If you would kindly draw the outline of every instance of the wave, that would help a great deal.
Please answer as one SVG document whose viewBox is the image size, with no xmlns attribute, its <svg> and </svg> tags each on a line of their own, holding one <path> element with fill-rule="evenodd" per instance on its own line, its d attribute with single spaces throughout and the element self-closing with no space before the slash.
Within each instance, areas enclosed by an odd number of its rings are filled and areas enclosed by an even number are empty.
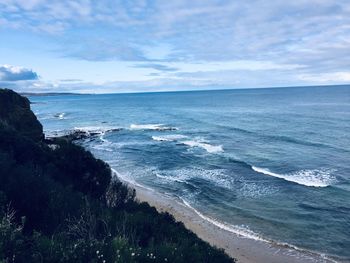
<svg viewBox="0 0 350 263">
<path fill-rule="evenodd" d="M 213 184 L 223 188 L 232 189 L 232 187 L 230 179 L 227 175 L 226 170 L 222 169 L 206 169 L 191 167 L 193 168 L 187 168 L 171 170 L 164 172 L 158 171 L 155 175 L 159 178 L 173 182 L 175 181 L 188 184 L 197 189 L 196 183 L 193 182 L 193 180 L 206 180 L 209 185 Z"/>
<path fill-rule="evenodd" d="M 184 135 L 178 134 L 171 134 L 173 135 L 156 136 L 152 136 L 152 139 L 156 141 L 162 141 L 160 142 L 168 141 L 166 142 L 172 141 L 176 141 L 180 143 L 191 147 L 198 147 L 204 149 L 209 153 L 217 153 L 222 152 L 224 151 L 222 145 L 212 145 L 199 139 L 191 140 L 181 140 L 189 137 Z"/>
<path fill-rule="evenodd" d="M 336 171 L 333 169 L 321 169 L 305 170 L 301 170 L 293 173 L 281 174 L 275 173 L 265 168 L 263 168 L 252 166 L 253 170 L 259 173 L 279 178 L 302 185 L 312 187 L 326 187 L 330 185 L 336 181 L 332 173 Z"/>
<path fill-rule="evenodd" d="M 130 127 L 131 130 L 148 130 L 165 131 L 178 130 L 178 128 L 169 126 L 165 126 L 164 124 L 131 124 Z"/>
<path fill-rule="evenodd" d="M 327 262 L 332 262 L 337 263 L 337 261 L 333 259 L 322 253 L 310 250 L 304 249 L 294 245 L 288 243 L 275 241 L 270 239 L 265 238 L 261 236 L 257 233 L 251 230 L 245 226 L 240 226 L 228 224 L 224 222 L 221 222 L 210 217 L 204 215 L 196 209 L 189 204 L 183 197 L 179 197 L 183 204 L 190 209 L 196 213 L 199 217 L 208 222 L 214 225 L 219 228 L 229 232 L 235 234 L 244 238 L 252 239 L 252 240 L 264 242 L 275 246 L 280 247 L 294 251 L 300 253 L 307 258 L 310 258 L 312 261 L 317 260 L 314 262 L 321 260 Z"/>
<path fill-rule="evenodd" d="M 60 120 L 65 119 L 65 117 L 66 113 L 62 112 L 64 113 L 58 113 L 54 115 L 54 117 L 60 119 Z"/>
<path fill-rule="evenodd" d="M 339 151 L 348 152 L 346 149 L 340 148 L 333 145 L 328 144 L 320 142 L 304 140 L 287 136 L 277 135 L 261 134 L 263 133 L 248 130 L 240 128 L 222 125 L 216 125 L 216 127 L 227 129 L 227 130 L 253 136 L 262 138 L 275 141 L 287 142 L 288 143 L 301 145 L 305 146 L 316 147 L 320 147 L 337 150 Z"/>
<path fill-rule="evenodd" d="M 153 192 L 155 192 L 155 190 L 151 188 L 147 187 L 136 182 L 135 180 L 123 175 L 124 174 L 119 173 L 116 169 L 112 168 L 111 167 L 112 175 L 118 177 L 116 178 L 127 183 L 131 185 L 135 185 L 136 186 L 147 190 Z"/>
<path fill-rule="evenodd" d="M 115 144 L 112 142 L 104 138 L 105 134 L 104 132 L 102 135 L 101 133 L 98 137 L 100 141 L 101 142 L 97 144 L 93 144 L 91 147 L 94 149 L 107 152 L 113 152 L 114 150 Z"/>
<path fill-rule="evenodd" d="M 208 153 L 217 153 L 222 152 L 224 151 L 222 145 L 212 145 L 205 142 L 201 142 L 196 140 L 189 140 L 187 141 L 183 141 L 179 142 L 181 143 L 188 146 L 193 147 L 197 147 L 205 149 Z"/>
<path fill-rule="evenodd" d="M 174 134 L 172 135 L 156 136 L 152 136 L 152 139 L 156 141 L 176 141 L 180 139 L 184 139 L 188 137 L 187 136 L 179 134 Z"/>
<path fill-rule="evenodd" d="M 172 181 L 174 182 L 187 183 L 186 180 L 181 179 L 177 177 L 167 176 L 162 175 L 158 173 L 155 173 L 156 177 L 166 180 Z"/>
<path fill-rule="evenodd" d="M 198 216 L 212 224 L 222 229 L 235 234 L 248 238 L 259 241 L 269 242 L 268 240 L 263 238 L 256 233 L 243 226 L 236 226 L 227 224 L 216 220 L 204 215 L 193 207 L 184 199 L 180 197 L 181 201 L 189 208 L 195 212 Z"/>
</svg>

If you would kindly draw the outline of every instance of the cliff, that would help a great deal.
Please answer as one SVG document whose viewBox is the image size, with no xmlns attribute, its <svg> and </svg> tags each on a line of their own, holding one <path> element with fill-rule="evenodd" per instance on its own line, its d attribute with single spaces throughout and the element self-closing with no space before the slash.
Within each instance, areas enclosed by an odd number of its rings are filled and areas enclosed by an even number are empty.
<svg viewBox="0 0 350 263">
<path fill-rule="evenodd" d="M 0 262 L 162 262 L 234 262 L 222 251 L 210 246 L 184 227 L 182 223 L 176 222 L 172 216 L 166 213 L 159 213 L 146 203 L 139 203 L 135 198 L 135 192 L 123 184 L 116 178 L 112 178 L 110 167 L 102 161 L 97 159 L 89 152 L 71 142 L 70 138 L 56 138 L 49 141 L 43 139 L 42 127 L 31 110 L 29 100 L 9 90 L 0 90 Z"/>
<path fill-rule="evenodd" d="M 7 125 L 12 127 L 21 134 L 25 136 L 29 137 L 35 141 L 43 140 L 44 136 L 43 131 L 43 127 L 34 114 L 30 109 L 30 103 L 27 98 L 23 97 L 11 90 L 5 89 L 0 89 L 0 121 Z"/>
</svg>

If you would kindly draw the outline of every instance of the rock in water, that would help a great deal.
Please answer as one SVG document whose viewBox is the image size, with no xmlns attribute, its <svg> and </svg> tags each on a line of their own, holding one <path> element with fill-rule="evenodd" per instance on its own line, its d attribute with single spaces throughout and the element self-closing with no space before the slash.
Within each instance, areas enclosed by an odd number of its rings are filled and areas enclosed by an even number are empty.
<svg viewBox="0 0 350 263">
<path fill-rule="evenodd" d="M 43 128 L 41 124 L 33 113 L 30 109 L 30 101 L 25 97 L 21 96 L 13 91 L 8 89 L 0 89 L 0 123 L 11 127 L 18 131 L 21 134 L 29 137 L 35 141 L 39 141 L 44 139 Z"/>
</svg>

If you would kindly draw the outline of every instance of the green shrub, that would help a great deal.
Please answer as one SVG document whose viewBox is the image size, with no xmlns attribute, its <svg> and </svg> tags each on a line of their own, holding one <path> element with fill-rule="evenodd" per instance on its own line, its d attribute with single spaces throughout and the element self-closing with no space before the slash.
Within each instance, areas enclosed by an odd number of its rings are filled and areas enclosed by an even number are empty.
<svg viewBox="0 0 350 263">
<path fill-rule="evenodd" d="M 111 180 L 111 170 L 107 164 L 97 159 L 89 152 L 66 139 L 56 139 L 49 141 L 38 139 L 40 134 L 33 137 L 31 133 L 27 133 L 25 128 L 32 127 L 32 123 L 27 127 L 16 125 L 14 115 L 6 110 L 20 108 L 22 116 L 30 115 L 26 100 L 22 100 L 11 93 L 13 103 L 18 102 L 17 107 L 6 103 L 6 109 L 0 104 L 0 262 L 94 262 L 98 263 L 117 262 L 233 262 L 223 251 L 212 247 L 185 228 L 183 224 L 175 221 L 173 217 L 167 213 L 160 213 L 146 203 L 135 202 L 135 190 L 131 189 L 116 179 Z M 3 98 L 0 91 L 0 102 Z M 54 143 L 56 147 L 48 147 Z"/>
</svg>

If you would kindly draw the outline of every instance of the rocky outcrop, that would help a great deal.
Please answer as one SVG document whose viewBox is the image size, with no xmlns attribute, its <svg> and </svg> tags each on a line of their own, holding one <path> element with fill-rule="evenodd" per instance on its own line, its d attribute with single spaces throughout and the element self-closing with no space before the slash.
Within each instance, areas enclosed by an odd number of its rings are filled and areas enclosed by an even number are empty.
<svg viewBox="0 0 350 263">
<path fill-rule="evenodd" d="M 44 138 L 43 127 L 34 114 L 30 109 L 30 101 L 25 97 L 21 96 L 13 91 L 8 89 L 0 89 L 0 121 L 3 125 L 10 126 L 21 134 L 25 136 L 29 137 L 35 141 L 39 141 Z"/>
</svg>

